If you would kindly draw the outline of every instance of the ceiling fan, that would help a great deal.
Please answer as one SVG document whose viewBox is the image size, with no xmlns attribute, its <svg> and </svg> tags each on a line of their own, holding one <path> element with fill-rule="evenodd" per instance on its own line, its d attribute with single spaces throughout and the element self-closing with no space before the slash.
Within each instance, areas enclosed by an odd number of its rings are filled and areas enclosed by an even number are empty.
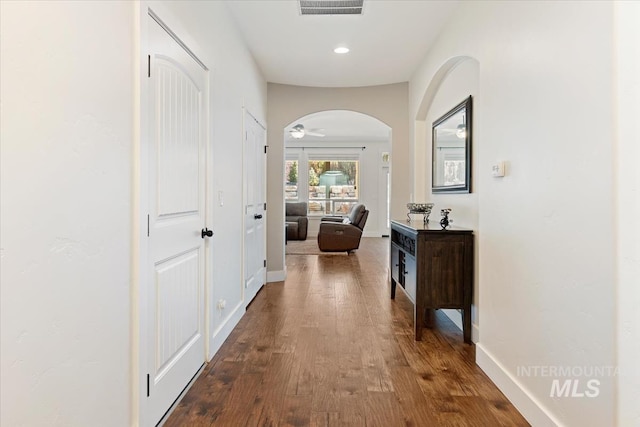
<svg viewBox="0 0 640 427">
<path fill-rule="evenodd" d="M 312 129 L 306 130 L 302 124 L 297 124 L 289 130 L 289 132 L 292 138 L 296 139 L 300 139 L 308 135 L 309 136 L 324 137 L 325 134 L 317 132 L 324 129 Z"/>
</svg>

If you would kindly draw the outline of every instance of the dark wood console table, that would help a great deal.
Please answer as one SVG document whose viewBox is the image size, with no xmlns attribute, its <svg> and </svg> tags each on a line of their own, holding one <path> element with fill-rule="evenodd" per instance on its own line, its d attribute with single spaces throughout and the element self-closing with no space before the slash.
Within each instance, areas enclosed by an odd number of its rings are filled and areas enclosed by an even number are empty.
<svg viewBox="0 0 640 427">
<path fill-rule="evenodd" d="M 473 230 L 453 227 L 444 231 L 436 221 L 430 224 L 419 221 L 393 220 L 391 224 L 390 255 L 391 283 L 391 298 L 394 299 L 397 283 L 401 286 L 408 297 L 414 304 L 414 316 L 415 340 L 420 340 L 425 322 L 426 310 L 443 308 L 462 309 L 463 335 L 465 343 L 471 343 L 471 310 L 473 286 Z"/>
</svg>

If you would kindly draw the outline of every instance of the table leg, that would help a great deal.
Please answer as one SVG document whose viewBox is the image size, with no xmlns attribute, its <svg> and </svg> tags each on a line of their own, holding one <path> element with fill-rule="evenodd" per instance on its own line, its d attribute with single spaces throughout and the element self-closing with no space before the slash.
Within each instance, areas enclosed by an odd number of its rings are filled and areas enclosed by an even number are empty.
<svg viewBox="0 0 640 427">
<path fill-rule="evenodd" d="M 462 310 L 463 330 L 463 334 L 464 342 L 470 344 L 472 343 L 471 338 L 471 311 L 470 306 L 469 308 L 465 308 Z"/>
<path fill-rule="evenodd" d="M 414 306 L 414 317 L 415 339 L 417 341 L 421 341 L 422 337 L 422 330 L 424 325 L 425 319 L 425 311 L 423 307 L 419 307 L 416 303 Z"/>
<path fill-rule="evenodd" d="M 434 323 L 435 319 L 435 310 L 430 308 L 428 308 L 424 311 L 426 311 L 425 316 L 425 323 L 424 323 L 427 328 L 433 328 Z"/>
</svg>

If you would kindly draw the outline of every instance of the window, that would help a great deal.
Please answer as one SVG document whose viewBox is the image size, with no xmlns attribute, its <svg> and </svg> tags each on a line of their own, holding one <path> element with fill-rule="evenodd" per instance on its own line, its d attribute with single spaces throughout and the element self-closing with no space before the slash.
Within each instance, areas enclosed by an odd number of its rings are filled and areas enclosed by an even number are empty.
<svg viewBox="0 0 640 427">
<path fill-rule="evenodd" d="M 285 157 L 283 178 L 285 190 L 285 202 L 306 202 L 309 216 L 338 215 L 347 215 L 355 204 L 360 202 L 359 180 L 360 176 L 360 153 L 339 154 L 314 152 L 310 153 L 303 149 L 298 152 L 289 149 Z"/>
<path fill-rule="evenodd" d="M 349 213 L 353 205 L 357 204 L 359 196 L 358 191 L 358 176 L 359 162 L 355 160 L 309 160 L 308 165 L 308 206 L 309 214 L 328 215 L 345 215 Z"/>
<path fill-rule="evenodd" d="M 298 201 L 299 197 L 298 192 L 298 160 L 286 160 L 285 165 L 285 201 Z"/>
</svg>

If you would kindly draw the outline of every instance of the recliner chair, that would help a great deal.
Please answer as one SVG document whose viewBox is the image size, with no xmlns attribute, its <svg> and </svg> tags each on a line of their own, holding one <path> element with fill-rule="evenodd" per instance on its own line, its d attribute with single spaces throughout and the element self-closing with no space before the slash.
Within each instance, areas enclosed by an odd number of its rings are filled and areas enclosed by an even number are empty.
<svg viewBox="0 0 640 427">
<path fill-rule="evenodd" d="M 359 248 L 359 245 L 369 212 L 364 205 L 358 204 L 353 207 L 348 217 L 344 218 L 340 217 L 324 217 L 321 221 L 318 235 L 317 237 L 319 249 L 325 252 L 338 252 L 345 251 L 348 253 Z"/>
<path fill-rule="evenodd" d="M 287 202 L 285 206 L 286 240 L 306 240 L 308 227 L 307 206 L 307 202 Z"/>
</svg>

